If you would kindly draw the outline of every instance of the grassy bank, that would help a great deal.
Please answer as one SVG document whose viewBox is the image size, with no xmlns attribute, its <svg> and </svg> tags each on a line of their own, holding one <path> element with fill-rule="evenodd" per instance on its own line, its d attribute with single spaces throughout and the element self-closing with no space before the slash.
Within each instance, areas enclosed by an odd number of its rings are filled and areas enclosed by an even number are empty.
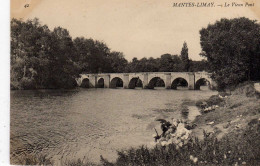
<svg viewBox="0 0 260 166">
<path fill-rule="evenodd" d="M 260 152 L 259 148 L 260 142 L 260 103 L 259 94 L 250 83 L 238 87 L 230 93 L 220 93 L 219 95 L 215 95 L 206 100 L 202 101 L 187 102 L 183 104 L 182 112 L 185 117 L 188 112 L 187 108 L 183 106 L 194 103 L 200 108 L 202 114 L 195 119 L 196 127 L 192 129 L 191 136 L 187 144 L 177 148 L 175 144 L 163 146 L 158 145 L 151 149 L 144 146 L 137 148 L 133 148 L 123 151 L 119 151 L 117 160 L 113 163 L 105 159 L 101 155 L 101 161 L 99 165 L 113 165 L 117 166 L 126 165 L 186 165 L 260 165 Z M 40 156 L 28 156 L 23 160 L 23 164 L 29 165 L 34 164 L 50 165 L 53 163 L 50 160 Z M 62 165 L 76 166 L 89 165 L 95 165 L 95 164 L 87 162 L 83 159 L 78 159 L 70 161 L 65 161 Z"/>
</svg>

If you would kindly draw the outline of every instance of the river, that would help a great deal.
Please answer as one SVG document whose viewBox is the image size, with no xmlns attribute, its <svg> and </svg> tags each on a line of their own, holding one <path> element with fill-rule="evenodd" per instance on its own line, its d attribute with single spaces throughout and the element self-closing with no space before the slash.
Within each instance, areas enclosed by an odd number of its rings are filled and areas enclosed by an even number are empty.
<svg viewBox="0 0 260 166">
<path fill-rule="evenodd" d="M 159 89 L 155 90 L 129 89 L 83 89 L 79 88 L 74 90 L 46 90 L 24 91 L 11 91 L 11 155 L 15 158 L 20 155 L 25 151 L 34 154 L 45 154 L 58 165 L 67 160 L 71 160 L 80 158 L 92 162 L 98 162 L 101 155 L 113 162 L 116 158 L 116 151 L 138 146 L 143 145 L 150 146 L 150 142 L 153 142 L 152 134 L 154 134 L 154 127 L 159 131 L 159 124 L 154 120 L 157 118 L 181 118 L 180 108 L 182 103 L 189 100 L 194 101 L 201 99 L 205 99 L 217 92 L 206 90 L 195 91 L 191 90 L 171 90 Z"/>
</svg>

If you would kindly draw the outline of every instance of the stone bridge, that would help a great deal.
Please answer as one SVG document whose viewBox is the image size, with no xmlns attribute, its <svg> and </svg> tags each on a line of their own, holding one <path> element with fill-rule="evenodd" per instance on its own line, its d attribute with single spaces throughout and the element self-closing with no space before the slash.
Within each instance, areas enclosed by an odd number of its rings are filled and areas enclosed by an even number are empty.
<svg viewBox="0 0 260 166">
<path fill-rule="evenodd" d="M 78 85 L 81 86 L 84 84 L 84 87 L 89 88 L 116 88 L 119 80 L 122 84 L 123 88 L 128 89 L 134 89 L 137 85 L 138 80 L 142 88 L 147 89 L 153 89 L 156 85 L 158 79 L 163 81 L 163 85 L 164 85 L 166 89 L 176 89 L 180 85 L 180 81 L 185 82 L 188 87 L 188 89 L 193 90 L 198 90 L 202 84 L 205 84 L 205 82 L 211 87 L 215 85 L 211 78 L 209 73 L 205 72 L 142 72 L 138 73 L 110 73 L 88 74 L 80 74 L 80 78 L 76 79 Z"/>
</svg>

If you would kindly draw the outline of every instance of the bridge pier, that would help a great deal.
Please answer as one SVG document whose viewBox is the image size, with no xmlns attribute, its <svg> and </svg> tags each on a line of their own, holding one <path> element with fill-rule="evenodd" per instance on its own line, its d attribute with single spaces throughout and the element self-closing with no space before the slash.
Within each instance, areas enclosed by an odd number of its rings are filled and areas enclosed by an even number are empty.
<svg viewBox="0 0 260 166">
<path fill-rule="evenodd" d="M 146 73 L 144 73 L 143 78 L 143 83 L 142 81 L 143 85 L 143 89 L 148 89 L 148 74 Z"/>
<path fill-rule="evenodd" d="M 95 75 L 91 75 L 90 77 L 89 75 L 89 87 L 92 88 L 96 88 L 97 83 L 97 79 Z"/>
<path fill-rule="evenodd" d="M 76 78 L 77 85 L 80 86 L 81 86 L 82 81 L 82 77 L 80 78 Z"/>
<path fill-rule="evenodd" d="M 188 79 L 189 77 L 188 84 L 188 89 L 190 90 L 194 90 L 195 88 L 195 75 L 192 73 L 188 73 Z"/>
<path fill-rule="evenodd" d="M 128 89 L 129 87 L 129 74 L 124 74 L 123 81 L 123 87 L 124 89 Z"/>
<path fill-rule="evenodd" d="M 165 86 L 166 89 L 171 89 L 171 73 L 166 73 L 165 76 L 166 79 Z"/>
<path fill-rule="evenodd" d="M 110 75 L 108 74 L 103 76 L 104 82 L 104 88 L 110 88 Z"/>
</svg>

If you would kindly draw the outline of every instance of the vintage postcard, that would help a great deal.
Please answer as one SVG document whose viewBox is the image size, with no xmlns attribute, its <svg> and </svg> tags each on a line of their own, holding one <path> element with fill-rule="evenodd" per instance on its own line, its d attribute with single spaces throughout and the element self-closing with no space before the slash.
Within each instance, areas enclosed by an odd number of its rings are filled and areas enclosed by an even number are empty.
<svg viewBox="0 0 260 166">
<path fill-rule="evenodd" d="M 260 165 L 260 61 L 260 0 L 88 0 L 11 0 L 10 11 L 10 165 L 53 165 L 57 166 L 114 165 L 148 166 L 189 165 Z"/>
</svg>

